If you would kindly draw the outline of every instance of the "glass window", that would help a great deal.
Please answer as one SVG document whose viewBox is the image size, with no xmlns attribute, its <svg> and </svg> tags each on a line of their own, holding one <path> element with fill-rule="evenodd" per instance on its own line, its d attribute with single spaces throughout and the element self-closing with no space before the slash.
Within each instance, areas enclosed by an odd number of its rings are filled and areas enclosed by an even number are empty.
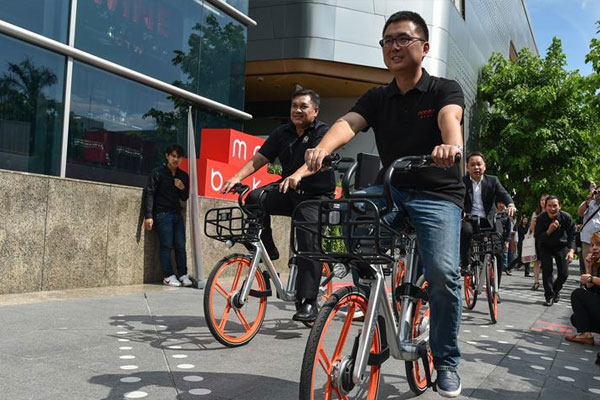
<svg viewBox="0 0 600 400">
<path fill-rule="evenodd" d="M 187 143 L 187 102 L 143 85 L 78 62 L 74 62 L 68 151 L 66 176 L 74 178 L 136 186 L 144 186 L 151 170 L 164 162 L 163 150 L 170 144 L 179 143 L 185 147 Z M 219 128 L 224 127 L 240 129 L 241 123 L 204 109 L 197 109 L 195 113 L 195 127 L 197 133 L 203 128 Z M 199 144 L 199 133 L 195 142 Z"/>
<path fill-rule="evenodd" d="M 4 0 L 0 2 L 0 19 L 10 23 L 37 33 L 61 42 L 66 44 L 68 35 L 69 9 L 70 0 Z"/>
<path fill-rule="evenodd" d="M 5 169 L 53 175 L 59 175 L 63 112 L 63 99 L 65 64 L 65 57 L 56 54 L 0 34 L 0 117 L 0 168 Z"/>
<path fill-rule="evenodd" d="M 205 1 L 197 0 L 168 1 L 164 0 L 78 0 L 75 43 L 76 47 L 153 77 L 239 109 L 243 108 L 244 94 L 246 27 Z"/>
</svg>

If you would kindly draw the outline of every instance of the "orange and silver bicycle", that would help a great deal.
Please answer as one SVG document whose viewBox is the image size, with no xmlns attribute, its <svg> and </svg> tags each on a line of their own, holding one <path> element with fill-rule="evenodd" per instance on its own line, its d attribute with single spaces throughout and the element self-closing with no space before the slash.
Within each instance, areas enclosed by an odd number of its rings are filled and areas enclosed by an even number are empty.
<svg viewBox="0 0 600 400">
<path fill-rule="evenodd" d="M 217 263 L 209 275 L 204 293 L 204 312 L 208 328 L 214 337 L 225 346 L 234 347 L 243 345 L 252 340 L 259 331 L 266 313 L 267 298 L 273 295 L 271 283 L 274 287 L 278 298 L 291 302 L 296 302 L 296 287 L 297 267 L 294 256 L 289 261 L 289 276 L 285 287 L 260 238 L 262 229 L 261 204 L 252 207 L 244 204 L 243 199 L 250 187 L 238 184 L 231 190 L 238 193 L 238 207 L 213 208 L 206 212 L 204 228 L 206 236 L 222 242 L 229 248 L 238 243 L 243 245 L 250 251 L 245 254 L 236 253 L 226 256 Z M 332 280 L 334 276 L 327 263 L 322 263 L 322 276 L 317 301 L 320 306 L 333 292 Z M 306 326 L 311 327 L 313 323 L 303 322 Z M 338 276 L 342 277 L 345 271 L 341 271 Z"/>
<path fill-rule="evenodd" d="M 495 255 L 501 250 L 502 244 L 502 240 L 499 233 L 495 229 L 495 222 L 497 218 L 506 214 L 504 213 L 497 213 L 494 217 L 494 222 L 490 228 L 484 228 L 479 225 L 479 219 L 474 219 L 475 225 L 475 233 L 472 237 L 470 247 L 470 263 L 464 275 L 464 283 L 465 305 L 470 310 L 474 308 L 478 298 L 478 294 L 485 292 L 492 325 L 498 321 L 498 290 L 497 261 Z"/>
<path fill-rule="evenodd" d="M 321 201 L 317 204 L 321 217 L 318 222 L 292 221 L 293 235 L 304 229 L 318 236 L 320 243 L 340 239 L 346 243 L 345 252 L 331 252 L 321 245 L 321 251 L 307 252 L 294 248 L 295 254 L 323 262 L 342 263 L 358 273 L 361 286 L 368 286 L 370 293 L 356 287 L 345 287 L 335 292 L 325 303 L 320 311 L 305 348 L 300 381 L 300 399 L 377 399 L 381 365 L 391 356 L 405 361 L 407 380 L 412 391 L 416 394 L 424 393 L 432 385 L 433 359 L 429 343 L 429 325 L 428 284 L 418 270 L 418 255 L 416 238 L 412 229 L 394 230 L 382 220 L 383 212 L 369 199 L 374 197 L 385 198 L 387 203 L 386 210 L 391 210 L 393 205 L 390 193 L 391 178 L 394 172 L 411 170 L 429 166 L 433 163 L 430 155 L 397 159 L 386 171 L 382 194 L 349 193 L 349 183 L 357 164 L 350 168 L 344 178 L 343 187 L 346 199 Z M 391 273 L 393 283 L 392 300 L 387 296 L 388 288 L 385 277 Z M 360 312 L 364 313 L 364 322 L 356 322 L 354 316 Z M 399 263 L 400 258 L 404 258 L 407 262 Z M 330 227 L 342 227 L 335 231 Z M 336 236 L 329 233 L 342 232 Z"/>
</svg>

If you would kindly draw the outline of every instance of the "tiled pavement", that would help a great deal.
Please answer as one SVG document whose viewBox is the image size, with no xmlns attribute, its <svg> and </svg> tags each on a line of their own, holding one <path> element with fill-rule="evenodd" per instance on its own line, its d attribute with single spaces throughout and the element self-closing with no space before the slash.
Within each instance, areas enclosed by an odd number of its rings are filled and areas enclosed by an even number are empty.
<svg viewBox="0 0 600 400">
<path fill-rule="evenodd" d="M 11 296 L 0 296 L 0 378 L 2 399 L 111 399 L 134 398 L 165 399 L 297 399 L 299 372 L 308 330 L 291 320 L 292 306 L 275 299 L 270 301 L 263 329 L 250 344 L 236 349 L 226 349 L 213 339 L 206 327 L 202 307 L 203 291 L 152 286 Z M 569 294 L 576 286 L 576 270 L 571 270 L 571 276 L 565 288 L 562 301 L 551 307 L 543 307 L 543 291 L 530 291 L 532 280 L 517 272 L 512 276 L 503 276 L 502 302 L 499 322 L 491 326 L 484 297 L 471 312 L 464 309 L 460 337 L 463 358 L 460 368 L 463 385 L 463 399 L 600 399 L 600 366 L 593 364 L 600 347 L 566 343 L 563 336 L 571 331 Z M 384 365 L 379 399 L 403 399 L 412 397 L 405 379 L 403 362 L 389 359 Z M 438 395 L 428 390 L 420 399 L 438 399 Z"/>
</svg>

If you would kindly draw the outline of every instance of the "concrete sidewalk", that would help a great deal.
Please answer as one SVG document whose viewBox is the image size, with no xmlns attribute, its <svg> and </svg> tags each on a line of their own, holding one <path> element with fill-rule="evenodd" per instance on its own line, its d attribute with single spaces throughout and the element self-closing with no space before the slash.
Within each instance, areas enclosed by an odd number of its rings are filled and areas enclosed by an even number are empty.
<svg viewBox="0 0 600 400">
<path fill-rule="evenodd" d="M 308 329 L 291 320 L 293 305 L 271 298 L 262 330 L 248 345 L 234 349 L 223 348 L 211 335 L 206 327 L 202 307 L 203 292 L 199 290 L 156 286 L 124 287 L 0 296 L 0 380 L 2 384 L 1 399 L 110 399 L 137 398 L 160 399 L 297 399 L 299 375 Z M 513 276 L 503 276 L 499 323 L 491 326 L 485 299 L 481 299 L 472 311 L 464 310 L 460 336 L 463 359 L 460 368 L 463 386 L 463 399 L 600 399 L 600 366 L 593 364 L 599 347 L 566 343 L 563 336 L 571 331 L 569 294 L 576 286 L 577 271 L 573 269 L 562 296 L 562 301 L 551 307 L 543 307 L 543 291 L 531 292 L 532 279 L 522 277 L 522 271 L 515 271 Z M 379 399 L 403 399 L 413 397 L 405 378 L 404 362 L 390 359 L 383 365 Z M 428 391 L 420 399 L 439 399 L 438 394 Z"/>
</svg>

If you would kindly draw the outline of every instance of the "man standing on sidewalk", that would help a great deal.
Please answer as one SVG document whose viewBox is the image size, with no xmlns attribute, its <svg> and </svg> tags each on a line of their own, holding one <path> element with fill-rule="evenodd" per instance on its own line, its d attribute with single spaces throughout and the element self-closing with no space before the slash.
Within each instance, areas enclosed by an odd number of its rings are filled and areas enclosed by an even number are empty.
<svg viewBox="0 0 600 400">
<path fill-rule="evenodd" d="M 165 150 L 166 164 L 154 169 L 149 177 L 144 193 L 145 226 L 147 230 L 151 230 L 155 226 L 159 236 L 160 247 L 159 254 L 160 264 L 164 277 L 163 284 L 171 286 L 193 286 L 187 271 L 185 241 L 185 226 L 181 202 L 187 200 L 189 196 L 189 175 L 178 167 L 184 154 L 183 148 L 175 143 Z M 178 278 L 173 273 L 171 262 L 171 252 L 174 248 Z"/>
</svg>

